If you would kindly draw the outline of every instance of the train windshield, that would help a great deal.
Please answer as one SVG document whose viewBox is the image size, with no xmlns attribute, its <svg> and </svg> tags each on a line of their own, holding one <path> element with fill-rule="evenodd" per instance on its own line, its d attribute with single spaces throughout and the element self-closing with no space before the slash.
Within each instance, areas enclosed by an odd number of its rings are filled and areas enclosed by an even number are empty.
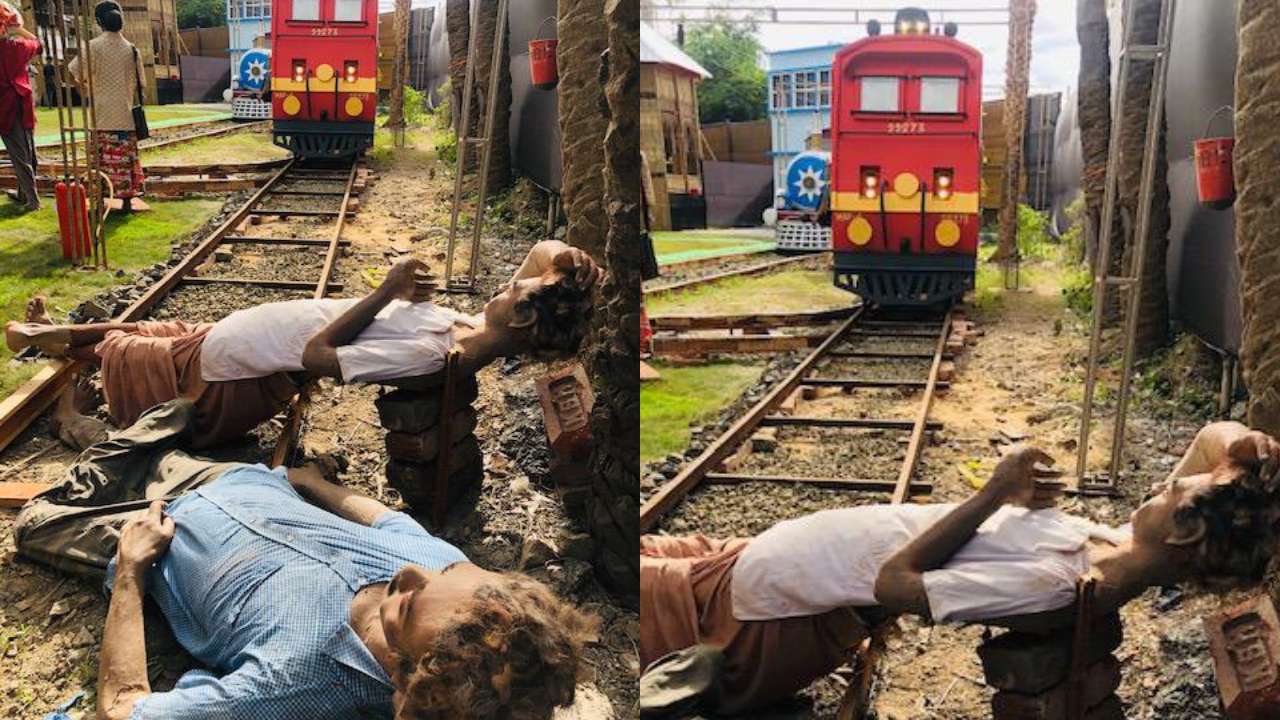
<svg viewBox="0 0 1280 720">
<path fill-rule="evenodd" d="M 861 95 L 860 110 L 864 112 L 897 112 L 899 108 L 899 79 L 894 77 L 863 76 L 861 80 Z"/>
<path fill-rule="evenodd" d="M 292 19 L 296 21 L 318 21 L 320 17 L 319 0 L 292 0 Z"/>
<path fill-rule="evenodd" d="M 357 22 L 362 19 L 361 14 L 362 0 L 335 0 L 334 20 L 340 22 Z"/>
<path fill-rule="evenodd" d="M 960 79 L 947 77 L 922 77 L 921 82 L 920 113 L 954 113 L 959 112 L 960 104 Z"/>
</svg>

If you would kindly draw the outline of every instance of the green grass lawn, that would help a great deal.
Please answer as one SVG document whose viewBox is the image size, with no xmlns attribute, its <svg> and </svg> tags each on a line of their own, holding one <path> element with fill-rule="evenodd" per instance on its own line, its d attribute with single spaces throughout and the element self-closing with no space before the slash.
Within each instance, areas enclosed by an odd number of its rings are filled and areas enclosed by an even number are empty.
<svg viewBox="0 0 1280 720">
<path fill-rule="evenodd" d="M 791 270 L 754 277 L 729 278 L 712 284 L 674 293 L 664 293 L 646 298 L 647 309 L 650 315 L 687 314 L 743 314 L 761 312 L 800 312 L 819 311 L 851 306 L 856 300 L 855 296 L 833 286 L 830 271 L 818 270 Z"/>
<path fill-rule="evenodd" d="M 659 264 L 667 264 L 723 255 L 757 251 L 772 250 L 776 244 L 774 240 L 734 234 L 713 230 L 689 230 L 687 231 L 656 231 L 652 233 L 655 251 Z"/>
<path fill-rule="evenodd" d="M 197 104 L 189 105 L 176 104 L 168 105 L 147 106 L 145 110 L 149 127 L 154 129 L 194 122 L 214 121 L 231 117 L 229 106 L 213 104 Z M 38 145 L 58 142 L 59 128 L 56 109 L 50 108 L 36 108 L 36 117 L 35 140 Z M 75 122 L 81 122 L 78 108 Z"/>
<path fill-rule="evenodd" d="M 689 425 L 712 419 L 747 388 L 759 378 L 765 363 L 744 364 L 721 362 L 692 366 L 670 366 L 656 361 L 653 365 L 663 377 L 659 380 L 646 382 L 641 385 L 641 429 L 640 436 L 641 463 L 647 463 L 683 449 L 690 440 Z"/>
<path fill-rule="evenodd" d="M 41 211 L 23 215 L 8 201 L 0 203 L 0 321 L 22 318 L 27 300 L 34 294 L 45 294 L 54 319 L 60 319 L 80 302 L 105 289 L 130 280 L 134 271 L 168 258 L 171 244 L 184 238 L 216 212 L 223 203 L 215 200 L 149 200 L 152 212 L 129 215 L 111 214 L 106 231 L 109 271 L 78 270 L 62 259 L 56 217 L 51 198 L 46 198 Z M 13 364 L 9 362 L 12 353 L 0 342 L 0 397 L 6 396 L 15 388 L 38 371 L 40 365 L 33 363 Z M 114 272 L 120 268 L 130 274 L 128 279 L 117 278 Z"/>
<path fill-rule="evenodd" d="M 270 133 L 254 132 L 237 132 L 232 134 L 202 138 L 154 149 L 142 149 L 141 154 L 143 164 L 178 164 L 185 165 L 250 162 L 289 157 L 288 151 L 273 144 Z"/>
</svg>

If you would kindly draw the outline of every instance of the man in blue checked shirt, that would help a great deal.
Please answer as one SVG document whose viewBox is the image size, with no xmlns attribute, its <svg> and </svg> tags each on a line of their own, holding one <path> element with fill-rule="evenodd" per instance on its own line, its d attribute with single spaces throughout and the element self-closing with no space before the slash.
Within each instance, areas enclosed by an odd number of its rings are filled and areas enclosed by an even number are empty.
<svg viewBox="0 0 1280 720">
<path fill-rule="evenodd" d="M 408 719 L 550 718 L 555 707 L 572 704 L 584 644 L 594 633 L 594 620 L 559 600 L 543 585 L 519 574 L 493 572 L 470 563 L 460 550 L 427 532 L 411 518 L 325 478 L 331 469 L 314 463 L 295 469 L 203 461 L 172 449 L 190 430 L 192 405 L 177 400 L 150 410 L 133 426 L 81 454 L 65 481 L 29 504 L 19 517 L 14 533 L 21 553 L 82 574 L 104 569 L 111 600 L 102 641 L 98 687 L 99 718 L 183 720 L 201 718 L 305 719 L 366 717 Z M 181 645 L 209 669 L 190 670 L 170 692 L 152 692 L 148 681 L 141 601 L 147 593 L 158 603 Z M 121 525 L 112 560 L 106 551 Z"/>
</svg>

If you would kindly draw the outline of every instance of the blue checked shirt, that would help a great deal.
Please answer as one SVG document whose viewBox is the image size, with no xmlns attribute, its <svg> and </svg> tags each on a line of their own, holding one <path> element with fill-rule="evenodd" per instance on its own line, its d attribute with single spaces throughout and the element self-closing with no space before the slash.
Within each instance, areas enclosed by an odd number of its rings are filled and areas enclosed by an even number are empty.
<svg viewBox="0 0 1280 720">
<path fill-rule="evenodd" d="M 167 553 L 148 573 L 146 587 L 167 618 L 179 643 L 212 671 L 187 671 L 172 691 L 148 695 L 136 703 L 130 719 L 318 720 L 322 718 L 392 718 L 390 679 L 347 622 L 353 594 L 366 585 L 388 581 L 404 565 L 414 563 L 436 571 L 467 559 L 459 549 L 431 535 L 404 513 L 386 512 L 370 527 L 355 524 L 307 503 L 288 483 L 284 470 L 247 465 L 227 471 L 219 479 L 178 499 L 167 507 L 177 529 Z M 108 591 L 115 578 L 114 560 L 107 573 Z"/>
</svg>

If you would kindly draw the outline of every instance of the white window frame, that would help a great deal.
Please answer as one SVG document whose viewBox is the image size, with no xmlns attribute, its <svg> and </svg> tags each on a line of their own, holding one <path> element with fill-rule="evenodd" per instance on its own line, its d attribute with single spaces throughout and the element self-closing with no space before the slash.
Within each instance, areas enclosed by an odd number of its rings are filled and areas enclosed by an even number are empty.
<svg viewBox="0 0 1280 720">
<path fill-rule="evenodd" d="M 870 113 L 902 113 L 902 101 L 901 92 L 902 78 L 895 76 L 877 76 L 859 76 L 860 88 L 860 98 L 858 111 Z M 878 104 L 874 107 L 868 107 L 869 85 L 880 86 L 881 91 L 887 89 L 885 81 L 893 81 L 893 107 L 889 108 Z M 880 101 L 879 95 L 874 98 Z"/>
<path fill-rule="evenodd" d="M 819 95 L 818 99 L 819 107 L 830 107 L 831 103 L 831 70 L 819 70 Z"/>
<path fill-rule="evenodd" d="M 795 73 L 794 92 L 794 106 L 798 108 L 818 108 L 818 73 L 814 71 L 801 71 Z"/>
<path fill-rule="evenodd" d="M 334 15 L 333 20 L 336 22 L 359 22 L 363 20 L 363 0 L 334 0 Z M 344 7 L 349 8 L 354 7 L 355 11 L 355 17 L 343 17 L 341 11 Z"/>
<path fill-rule="evenodd" d="M 314 22 L 320 21 L 320 0 L 291 0 L 290 13 L 290 19 L 295 21 Z M 314 11 L 314 16 L 304 16 L 299 13 L 300 8 L 310 9 Z"/>
<path fill-rule="evenodd" d="M 956 114 L 961 111 L 962 83 L 961 78 L 950 76 L 922 76 L 920 80 L 920 107 L 919 112 L 925 114 Z M 942 109 L 944 104 L 939 101 L 926 105 L 927 89 L 931 84 L 938 90 L 949 86 L 952 93 L 953 102 L 950 109 Z"/>
<path fill-rule="evenodd" d="M 779 73 L 772 76 L 770 100 L 772 109 L 780 110 L 792 108 L 791 90 L 792 86 L 792 75 L 788 73 Z"/>
</svg>

